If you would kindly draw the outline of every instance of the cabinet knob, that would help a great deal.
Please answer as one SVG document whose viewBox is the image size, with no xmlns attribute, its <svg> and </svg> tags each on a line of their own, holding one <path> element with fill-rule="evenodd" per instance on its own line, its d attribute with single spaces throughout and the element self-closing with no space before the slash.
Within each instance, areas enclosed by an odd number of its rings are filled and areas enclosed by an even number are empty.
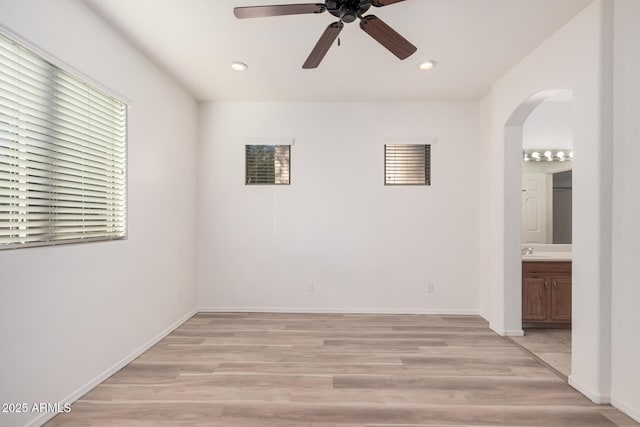
<svg viewBox="0 0 640 427">
<path fill-rule="evenodd" d="M 548 284 L 547 280 L 544 280 L 544 283 L 545 289 L 548 289 Z"/>
</svg>

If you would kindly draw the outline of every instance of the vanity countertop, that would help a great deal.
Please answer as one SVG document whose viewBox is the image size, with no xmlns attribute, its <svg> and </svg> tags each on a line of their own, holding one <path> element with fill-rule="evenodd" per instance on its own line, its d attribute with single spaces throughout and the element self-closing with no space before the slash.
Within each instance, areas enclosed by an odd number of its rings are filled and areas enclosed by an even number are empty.
<svg viewBox="0 0 640 427">
<path fill-rule="evenodd" d="M 522 249 L 524 253 L 528 249 L 532 249 L 533 253 L 531 254 L 523 253 L 522 258 L 523 262 L 572 262 L 572 245 L 568 244 L 566 245 L 562 244 L 558 245 L 540 244 L 522 244 Z"/>
<path fill-rule="evenodd" d="M 562 252 L 534 252 L 534 254 L 530 254 L 522 255 L 522 261 L 525 262 L 572 262 L 572 252 Z"/>
</svg>

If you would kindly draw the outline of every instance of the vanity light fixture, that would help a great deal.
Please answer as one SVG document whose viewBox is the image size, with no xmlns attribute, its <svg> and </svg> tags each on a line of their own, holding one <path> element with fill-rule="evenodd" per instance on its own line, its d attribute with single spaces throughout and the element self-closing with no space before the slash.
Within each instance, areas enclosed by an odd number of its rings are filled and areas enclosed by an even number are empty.
<svg viewBox="0 0 640 427">
<path fill-rule="evenodd" d="M 231 68 L 232 70 L 240 72 L 245 71 L 248 69 L 248 66 L 244 63 L 236 61 L 231 64 Z"/>
<path fill-rule="evenodd" d="M 567 155 L 565 151 L 561 150 L 546 149 L 542 150 L 540 149 L 538 150 L 523 150 L 523 161 L 527 162 L 532 160 L 539 162 L 543 160 L 549 162 L 558 161 L 562 162 L 569 161 L 573 161 L 573 150 Z"/>
<path fill-rule="evenodd" d="M 433 60 L 429 60 L 427 61 L 421 62 L 418 66 L 419 70 L 422 71 L 426 71 L 431 70 L 437 66 L 438 65 L 437 61 Z"/>
</svg>

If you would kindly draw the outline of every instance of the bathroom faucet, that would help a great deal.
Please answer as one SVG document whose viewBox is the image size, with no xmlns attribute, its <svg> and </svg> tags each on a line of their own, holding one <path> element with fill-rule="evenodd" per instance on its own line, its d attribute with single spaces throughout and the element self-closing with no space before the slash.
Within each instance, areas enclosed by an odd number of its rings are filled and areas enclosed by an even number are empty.
<svg viewBox="0 0 640 427">
<path fill-rule="evenodd" d="M 533 255 L 534 253 L 534 249 L 530 247 L 526 247 L 521 250 L 521 254 L 524 255 Z"/>
</svg>

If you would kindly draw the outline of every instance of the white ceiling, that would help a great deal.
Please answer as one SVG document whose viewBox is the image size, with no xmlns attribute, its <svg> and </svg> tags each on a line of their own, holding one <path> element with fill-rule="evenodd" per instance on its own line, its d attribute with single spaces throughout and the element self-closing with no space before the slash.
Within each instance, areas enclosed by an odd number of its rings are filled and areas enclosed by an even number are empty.
<svg viewBox="0 0 640 427">
<path fill-rule="evenodd" d="M 477 100 L 489 92 L 490 85 L 588 4 L 592 0 L 411 0 L 382 8 L 371 8 L 370 12 L 381 18 L 418 47 L 418 52 L 405 61 L 400 61 L 360 29 L 357 23 L 347 24 L 341 35 L 342 46 L 333 46 L 318 69 L 304 71 L 301 66 L 327 25 L 336 20 L 330 13 L 238 20 L 233 15 L 233 7 L 285 3 L 302 3 L 306 0 L 84 0 L 151 59 L 162 67 L 199 100 L 310 101 L 427 100 Z M 419 72 L 416 64 L 427 59 L 436 59 L 440 65 L 433 71 Z M 249 71 L 241 73 L 231 71 L 230 63 L 237 60 L 248 63 Z"/>
</svg>

